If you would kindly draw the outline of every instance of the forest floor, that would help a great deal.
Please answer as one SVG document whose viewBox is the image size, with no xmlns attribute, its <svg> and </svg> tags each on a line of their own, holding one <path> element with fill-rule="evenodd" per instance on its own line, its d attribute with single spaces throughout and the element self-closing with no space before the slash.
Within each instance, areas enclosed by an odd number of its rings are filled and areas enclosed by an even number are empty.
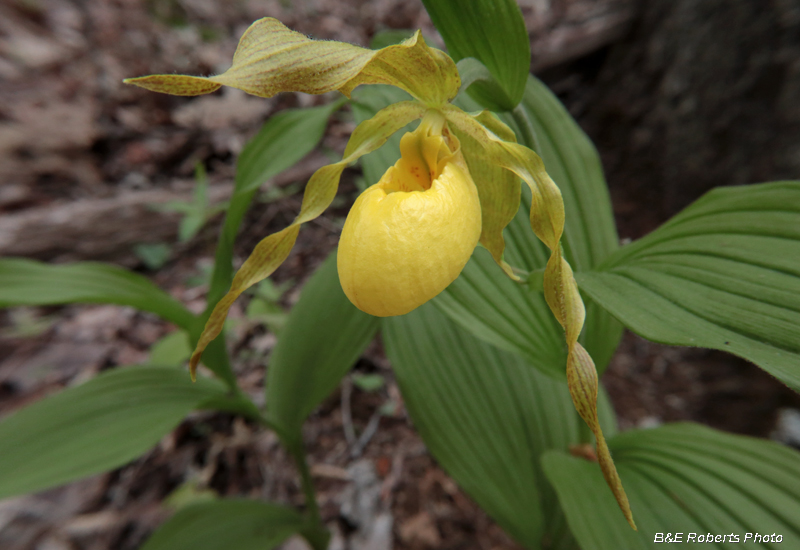
<svg viewBox="0 0 800 550">
<path fill-rule="evenodd" d="M 306 35 L 366 45 L 377 30 L 419 28 L 431 36 L 437 36 L 420 3 L 401 0 L 339 2 L 331 0 L 214 2 L 210 0 L 11 0 L 0 7 L 0 254 L 58 262 L 88 260 L 113 262 L 144 274 L 197 313 L 205 307 L 205 283 L 222 217 L 214 216 L 192 240 L 178 242 L 179 214 L 153 209 L 154 204 L 191 199 L 198 162 L 207 169 L 211 202 L 222 203 L 231 192 L 236 157 L 265 120 L 280 109 L 326 103 L 331 98 L 286 94 L 265 101 L 231 90 L 194 99 L 158 95 L 122 84 L 122 78 L 157 73 L 209 74 L 224 70 L 245 27 L 256 18 L 272 16 Z M 335 548 L 356 548 L 358 535 L 382 517 L 372 549 L 493 549 L 517 547 L 432 459 L 410 422 L 380 342 L 374 342 L 354 368 L 354 373 L 381 374 L 386 384 L 374 391 L 361 390 L 350 375 L 308 420 L 305 434 L 324 519 L 335 533 Z M 170 513 L 175 493 L 212 491 L 222 496 L 245 496 L 302 505 L 296 471 L 274 434 L 224 413 L 194 413 L 147 455 L 117 470 L 46 492 L 0 501 L 0 547 L 9 550 L 135 550 Z M 659 346 L 627 333 L 603 380 L 624 429 L 687 419 L 736 433 L 767 437 L 774 433 L 781 411 L 800 408 L 799 398 L 753 365 L 719 352 Z M 146 361 L 151 345 L 175 328 L 153 316 L 114 306 L 15 308 L 0 313 L 0 417 L 106 369 Z M 264 185 L 236 243 L 236 260 L 241 262 L 262 236 L 286 226 L 299 209 L 298 187 L 332 155 L 340 155 L 354 125 L 346 110 L 332 119 L 321 147 L 296 166 Z M 342 222 L 356 195 L 357 168 L 344 174 L 340 201 L 318 221 L 306 225 L 289 260 L 271 278 L 285 290 L 274 303 L 288 312 L 307 278 L 336 245 Z M 264 367 L 276 336 L 247 316 L 245 299 L 234 306 L 229 344 L 240 385 L 258 403 L 263 403 Z M 623 238 L 638 238 L 673 212 L 643 207 L 639 186 L 614 171 L 622 152 L 600 145 Z M 590 131 L 600 118 L 587 104 L 596 63 L 604 63 L 606 54 L 548 68 L 542 75 Z M 373 516 L 360 516 L 345 504 L 368 493 L 375 495 Z M 361 449 L 346 440 L 348 431 L 374 431 Z M 392 403 L 390 414 L 376 413 Z"/>
</svg>

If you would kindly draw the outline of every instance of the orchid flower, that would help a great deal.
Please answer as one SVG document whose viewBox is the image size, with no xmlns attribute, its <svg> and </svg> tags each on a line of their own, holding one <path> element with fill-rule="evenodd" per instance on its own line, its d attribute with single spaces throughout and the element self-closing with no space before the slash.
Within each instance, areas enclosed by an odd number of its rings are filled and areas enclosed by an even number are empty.
<svg viewBox="0 0 800 550">
<path fill-rule="evenodd" d="M 338 270 L 343 291 L 356 307 L 375 316 L 403 315 L 433 298 L 458 277 L 479 242 L 490 252 L 505 276 L 519 280 L 503 257 L 505 245 L 502 232 L 519 209 L 522 178 L 533 192 L 530 219 L 533 232 L 552 251 L 542 279 L 546 301 L 565 333 L 568 350 L 567 377 L 575 408 L 596 436 L 598 459 L 605 477 L 630 525 L 635 529 L 627 499 L 598 422 L 596 402 L 599 383 L 594 362 L 578 341 L 586 313 L 571 269 L 563 254 L 561 244 L 565 214 L 561 193 L 547 173 L 539 155 L 516 142 L 514 132 L 488 111 L 467 113 L 451 104 L 462 84 L 455 62 L 444 52 L 427 46 L 419 31 L 404 42 L 375 51 L 340 42 L 312 40 L 269 17 L 253 23 L 240 40 L 230 69 L 218 76 L 152 75 L 124 81 L 157 92 L 187 96 L 211 93 L 226 85 L 263 98 L 287 91 L 320 94 L 337 90 L 349 98 L 353 89 L 362 84 L 389 84 L 405 90 L 415 99 L 388 106 L 357 126 L 347 145 L 342 160 L 316 170 L 306 186 L 300 212 L 290 226 L 263 239 L 235 275 L 229 292 L 216 304 L 190 360 L 192 377 L 206 346 L 221 332 L 229 308 L 244 290 L 269 276 L 289 255 L 302 224 L 316 218 L 332 203 L 343 169 L 384 144 L 390 136 L 416 119 L 423 119 L 417 129 L 402 136 L 400 160 L 357 199 L 346 220 L 339 245 Z"/>
</svg>

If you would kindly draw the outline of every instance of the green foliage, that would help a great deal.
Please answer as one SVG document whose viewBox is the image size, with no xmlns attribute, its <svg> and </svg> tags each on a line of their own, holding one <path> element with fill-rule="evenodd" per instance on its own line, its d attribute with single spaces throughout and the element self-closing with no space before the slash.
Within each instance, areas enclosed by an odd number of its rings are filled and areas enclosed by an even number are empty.
<svg viewBox="0 0 800 550">
<path fill-rule="evenodd" d="M 286 507 L 250 500 L 237 500 L 228 499 L 191 505 L 182 509 L 156 531 L 154 535 L 143 545 L 141 550 L 267 550 L 275 547 L 303 528 L 304 518 L 297 512 Z"/>
<path fill-rule="evenodd" d="M 768 184 L 714 189 L 648 236 L 618 251 L 594 271 L 577 274 L 582 289 L 634 331 L 651 340 L 669 344 L 706 347 L 730 352 L 750 360 L 795 390 L 800 390 L 800 225 L 800 182 L 780 182 Z"/>
<path fill-rule="evenodd" d="M 597 464 L 556 451 L 547 452 L 543 460 L 545 473 L 554 486 L 571 528 L 582 548 L 604 550 L 651 548 L 657 533 L 683 533 L 685 543 L 689 534 L 706 535 L 738 534 L 742 543 L 745 533 L 780 534 L 783 539 L 782 546 L 749 544 L 744 547 L 774 548 L 800 548 L 800 454 L 773 442 L 726 434 L 693 424 L 674 424 L 651 430 L 626 432 L 608 441 L 621 477 L 626 487 L 639 528 L 638 533 L 630 530 L 608 491 Z"/>
<path fill-rule="evenodd" d="M 510 111 L 519 103 L 524 91 L 531 60 L 529 39 L 520 10 L 515 0 L 471 0 L 467 2 L 456 0 L 423 0 L 426 10 L 444 39 L 451 57 L 456 61 L 472 57 L 482 61 L 497 83 L 477 82 L 468 92 L 485 107 L 498 111 Z"/>
<path fill-rule="evenodd" d="M 286 322 L 287 314 L 280 305 L 279 301 L 285 293 L 294 283 L 293 281 L 287 281 L 279 285 L 275 285 L 269 278 L 260 282 L 253 288 L 251 293 L 253 296 L 246 310 L 246 315 L 249 320 L 265 324 L 269 330 L 276 334 L 280 332 Z"/>
<path fill-rule="evenodd" d="M 212 309 L 231 285 L 233 244 L 241 223 L 260 186 L 307 155 L 322 139 L 329 119 L 345 99 L 324 106 L 285 111 L 269 119 L 238 160 L 235 186 L 218 243 L 205 314 L 197 317 L 142 276 L 94 262 L 52 266 L 21 259 L 0 260 L 0 306 L 30 306 L 87 302 L 124 305 L 155 313 L 181 327 L 152 346 L 150 365 L 114 370 L 20 410 L 0 422 L 0 497 L 40 490 L 125 464 L 153 445 L 194 408 L 212 408 L 236 413 L 275 429 L 299 467 L 306 513 L 264 502 L 218 499 L 189 478 L 167 501 L 179 511 L 144 545 L 143 550 L 267 550 L 299 532 L 318 550 L 327 547 L 328 535 L 321 523 L 303 450 L 302 424 L 355 363 L 380 327 L 407 409 L 431 453 L 473 498 L 524 547 L 560 550 L 649 548 L 657 533 L 779 533 L 790 547 L 800 546 L 800 461 L 797 453 L 777 445 L 685 424 L 617 435 L 613 409 L 601 388 L 597 407 L 639 527 L 638 533 L 627 526 L 595 462 L 577 456 L 591 448 L 592 437 L 577 415 L 563 378 L 566 355 L 563 332 L 542 297 L 541 271 L 551 254 L 530 230 L 530 194 L 526 189 L 518 214 L 505 231 L 505 259 L 528 279 L 521 285 L 504 276 L 486 250 L 478 248 L 459 278 L 440 296 L 407 315 L 380 320 L 356 309 L 341 291 L 333 252 L 304 286 L 300 299 L 287 316 L 278 303 L 286 288 L 265 280 L 255 289 L 246 315 L 280 333 L 268 364 L 265 415 L 239 390 L 221 337 L 207 348 L 203 361 L 228 385 L 202 378 L 194 385 L 178 366 L 188 357 Z M 645 238 L 620 250 L 608 193 L 596 149 L 552 93 L 528 73 L 530 50 L 521 13 L 513 0 L 423 0 L 461 71 L 462 87 L 456 103 L 467 111 L 489 106 L 514 130 L 520 143 L 538 151 L 563 196 L 567 219 L 562 247 L 586 296 L 587 316 L 581 339 L 602 372 L 620 341 L 622 322 L 649 339 L 672 344 L 704 346 L 732 352 L 755 362 L 797 391 L 800 386 L 800 181 L 714 190 Z M 220 208 L 209 206 L 206 171 L 198 164 L 193 201 L 159 207 L 182 213 L 179 240 L 189 241 Z M 410 96 L 394 87 L 372 86 L 355 89 L 351 106 L 357 123 Z M 401 131 L 385 146 L 361 158 L 365 185 L 374 184 L 397 159 Z M 167 245 L 141 245 L 136 251 L 150 269 L 158 269 L 171 255 Z M 382 374 L 359 374 L 352 381 L 361 391 L 377 391 L 386 384 Z M 376 34 L 373 48 L 396 43 L 409 35 L 404 30 Z M 297 190 L 292 186 L 266 192 L 265 203 Z"/>
<path fill-rule="evenodd" d="M 153 365 L 167 366 L 168 365 L 178 365 L 187 361 L 191 354 L 191 348 L 188 335 L 184 330 L 177 330 L 166 335 L 151 346 L 150 351 L 149 363 Z"/>
<path fill-rule="evenodd" d="M 136 255 L 147 268 L 152 271 L 156 271 L 165 265 L 169 259 L 172 253 L 171 247 L 165 243 L 142 243 L 134 245 L 133 250 Z"/>
<path fill-rule="evenodd" d="M 266 394 L 268 418 L 281 429 L 290 440 L 299 440 L 301 426 L 308 414 L 332 392 L 372 339 L 378 327 L 378 319 L 360 311 L 350 303 L 340 286 L 336 268 L 336 254 L 332 253 L 304 286 L 300 299 L 292 309 L 271 356 L 267 376 Z"/>
<path fill-rule="evenodd" d="M 544 480 L 538 464 L 540 454 L 548 449 L 566 450 L 568 445 L 580 443 L 581 422 L 575 413 L 566 385 L 542 375 L 520 358 L 483 343 L 459 328 L 429 303 L 404 316 L 389 318 L 385 321 L 383 334 L 388 356 L 391 360 L 407 407 L 418 431 L 437 460 L 496 521 L 527 548 L 538 548 L 544 533 L 555 540 L 568 539 L 552 491 Z M 613 430 L 613 414 L 608 407 L 603 407 L 604 429 Z"/>
<path fill-rule="evenodd" d="M 215 490 L 204 487 L 197 479 L 190 478 L 175 489 L 163 500 L 164 505 L 176 511 L 195 504 L 214 501 L 218 499 L 218 495 Z"/>
<path fill-rule="evenodd" d="M 180 303 L 154 285 L 144 277 L 115 266 L 90 262 L 56 265 L 50 265 L 27 259 L 0 259 L 0 307 L 27 305 L 56 305 L 72 303 L 101 303 L 130 306 L 143 311 L 149 311 L 183 328 L 191 328 L 195 317 Z"/>
<path fill-rule="evenodd" d="M 164 435 L 170 431 L 191 411 L 210 399 L 225 394 L 221 384 L 203 378 L 193 385 L 185 372 L 161 367 L 129 367 L 103 373 L 83 385 L 72 388 L 33 404 L 3 420 L 0 426 L 0 498 L 47 488 L 123 465 L 153 446 Z"/>
<path fill-rule="evenodd" d="M 383 376 L 379 374 L 357 374 L 353 376 L 353 384 L 361 390 L 367 392 L 373 392 L 383 388 L 385 384 L 385 380 Z"/>
<path fill-rule="evenodd" d="M 432 301 L 443 312 L 452 320 L 481 339 L 499 348 L 517 353 L 538 369 L 552 377 L 565 380 L 566 349 L 563 343 L 563 330 L 553 318 L 541 292 L 534 291 L 507 278 L 500 270 L 487 250 L 479 247 L 457 280 Z"/>
<path fill-rule="evenodd" d="M 206 171 L 202 163 L 198 163 L 195 168 L 195 185 L 192 202 L 172 201 L 162 205 L 154 205 L 155 209 L 165 212 L 178 212 L 183 215 L 179 226 L 178 238 L 180 242 L 187 242 L 195 236 L 210 218 L 228 208 L 225 204 L 213 206 L 209 205 L 208 190 L 208 180 Z"/>
<path fill-rule="evenodd" d="M 11 323 L 10 327 L 0 330 L 0 337 L 11 338 L 27 338 L 39 336 L 47 331 L 54 323 L 57 317 L 53 316 L 42 316 L 34 308 L 26 307 L 18 307 L 9 311 L 9 319 Z"/>
</svg>

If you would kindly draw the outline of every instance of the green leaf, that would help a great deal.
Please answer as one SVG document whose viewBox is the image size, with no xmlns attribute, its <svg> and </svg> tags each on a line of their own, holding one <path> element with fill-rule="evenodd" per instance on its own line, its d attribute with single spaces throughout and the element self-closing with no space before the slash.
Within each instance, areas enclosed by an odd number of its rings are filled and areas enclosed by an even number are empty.
<svg viewBox="0 0 800 550">
<path fill-rule="evenodd" d="M 471 57 L 478 59 L 488 68 L 498 84 L 494 85 L 480 81 L 470 88 L 469 93 L 484 106 L 496 111 L 510 111 L 517 105 L 522 97 L 530 69 L 530 44 L 524 21 L 516 0 L 473 0 L 466 2 L 455 0 L 423 0 L 423 4 L 446 43 L 449 53 L 455 61 Z"/>
<path fill-rule="evenodd" d="M 200 379 L 194 385 L 183 370 L 142 366 L 116 369 L 101 374 L 83 385 L 70 388 L 27 407 L 0 421 L 0 498 L 43 489 L 121 466 L 149 449 L 178 424 L 184 416 L 207 400 L 225 395 L 222 385 L 212 380 Z"/>
<path fill-rule="evenodd" d="M 654 232 L 617 252 L 594 271 L 575 275 L 582 289 L 631 329 L 644 337 L 661 343 L 712 348 L 733 353 L 753 362 L 795 390 L 800 390 L 800 223 L 800 181 L 714 189 Z"/>
<path fill-rule="evenodd" d="M 165 243 L 142 243 L 134 246 L 134 252 L 138 258 L 142 261 L 149 270 L 156 271 L 165 265 L 171 254 L 171 247 Z"/>
<path fill-rule="evenodd" d="M 626 488 L 639 531 L 631 531 L 606 487 L 598 466 L 594 463 L 555 451 L 546 453 L 543 459 L 544 472 L 555 487 L 571 528 L 582 548 L 604 550 L 651 548 L 659 533 L 683 533 L 682 542 L 698 542 L 698 536 L 739 534 L 739 542 L 743 544 L 746 533 L 777 534 L 782 536 L 781 546 L 766 544 L 753 545 L 751 538 L 747 547 L 770 548 L 800 548 L 800 455 L 795 451 L 771 442 L 727 434 L 692 424 L 675 424 L 651 430 L 633 430 L 609 440 L 619 473 Z"/>
<path fill-rule="evenodd" d="M 393 45 L 398 44 L 403 41 L 412 37 L 415 33 L 415 31 L 410 29 L 385 29 L 374 34 L 369 45 L 370 49 L 377 50 Z M 411 97 L 405 92 L 403 92 L 405 98 Z M 425 36 L 426 43 L 432 42 Z M 398 88 L 392 86 L 392 88 L 402 91 Z"/>
<path fill-rule="evenodd" d="M 155 286 L 145 277 L 111 265 L 90 262 L 56 265 L 50 265 L 27 259 L 0 259 L 0 307 L 27 305 L 55 305 L 71 303 L 103 303 L 130 306 L 143 311 L 149 311 L 185 329 L 191 328 L 195 318 L 182 304 Z"/>
<path fill-rule="evenodd" d="M 270 420 L 285 431 L 283 435 L 299 439 L 303 421 L 336 387 L 375 335 L 379 322 L 377 318 L 362 312 L 352 305 L 339 285 L 335 251 L 326 260 L 304 286 L 300 299 L 293 307 L 271 356 L 267 376 L 267 414 Z"/>
<path fill-rule="evenodd" d="M 545 301 L 543 294 L 511 280 L 502 272 L 486 249 L 478 247 L 460 275 L 447 289 L 431 301 L 452 320 L 481 339 L 499 348 L 519 354 L 530 364 L 554 378 L 566 380 L 565 368 L 567 355 L 562 328 L 555 319 Z"/>
<path fill-rule="evenodd" d="M 461 85 L 459 95 L 467 91 L 473 83 L 479 82 L 492 83 L 496 84 L 490 71 L 478 60 L 472 57 L 468 57 L 460 60 L 457 64 L 457 68 L 461 78 Z M 458 101 L 463 101 L 467 99 L 462 96 L 457 98 Z M 477 107 L 469 110 L 478 110 Z"/>
<path fill-rule="evenodd" d="M 575 411 L 566 385 L 550 379 L 518 357 L 485 344 L 459 328 L 429 303 L 406 315 L 384 319 L 383 332 L 387 355 L 392 362 L 403 397 L 414 424 L 435 458 L 460 485 L 510 534 L 527 548 L 538 548 L 546 532 L 552 540 L 567 539 L 554 497 L 539 468 L 539 455 L 547 449 L 565 449 L 580 440 L 582 422 Z"/>
<path fill-rule="evenodd" d="M 353 376 L 353 382 L 356 387 L 365 392 L 373 392 L 382 388 L 385 384 L 385 380 L 383 376 L 379 374 L 361 374 Z"/>
<path fill-rule="evenodd" d="M 563 242 L 567 258 L 576 271 L 587 270 L 600 263 L 619 247 L 607 188 L 598 154 L 588 138 L 553 94 L 537 79 L 530 77 L 520 109 L 525 112 L 537 138 L 538 150 L 549 173 L 561 190 L 565 202 L 566 224 Z M 433 302 L 455 321 L 489 343 L 520 354 L 542 371 L 559 378 L 564 378 L 566 354 L 562 331 L 535 285 L 528 287 L 511 282 L 492 261 L 485 250 L 478 249 L 458 279 Z M 505 259 L 512 265 L 534 273 L 545 266 L 550 253 L 532 232 L 529 219 L 530 195 L 524 185 L 521 209 L 505 230 L 506 248 Z M 592 356 L 600 373 L 606 367 L 621 338 L 622 325 L 592 300 L 587 300 L 585 326 L 580 340 Z M 513 127 L 517 126 L 514 117 L 504 115 L 503 120 Z M 461 105 L 468 109 L 475 107 L 465 102 Z"/>
<path fill-rule="evenodd" d="M 189 342 L 188 334 L 182 330 L 177 330 L 166 335 L 156 342 L 150 349 L 150 355 L 148 363 L 154 365 L 166 366 L 171 365 L 179 365 L 188 361 L 192 351 Z"/>
<path fill-rule="evenodd" d="M 304 516 L 293 510 L 285 507 L 258 501 L 225 499 L 212 502 L 195 504 L 182 509 L 156 531 L 154 535 L 142 546 L 141 550 L 268 550 L 280 544 L 292 535 L 300 531 L 304 523 Z"/>
</svg>

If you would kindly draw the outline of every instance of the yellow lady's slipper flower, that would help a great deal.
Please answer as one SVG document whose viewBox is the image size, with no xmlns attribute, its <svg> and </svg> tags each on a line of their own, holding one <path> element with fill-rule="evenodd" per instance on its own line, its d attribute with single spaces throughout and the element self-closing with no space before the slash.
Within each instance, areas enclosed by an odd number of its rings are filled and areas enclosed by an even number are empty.
<svg viewBox="0 0 800 550">
<path fill-rule="evenodd" d="M 388 169 L 380 181 L 362 193 L 353 206 L 346 220 L 339 244 L 338 269 L 342 288 L 351 302 L 363 311 L 381 317 L 405 314 L 434 297 L 454 281 L 468 261 L 479 239 L 481 231 L 481 212 L 478 194 L 460 150 L 459 141 L 445 129 L 445 118 L 437 111 L 429 111 L 416 131 L 404 135 L 400 143 L 401 157 L 396 164 Z"/>
<path fill-rule="evenodd" d="M 289 29 L 273 18 L 256 21 L 242 36 L 230 69 L 219 76 L 153 75 L 125 81 L 153 91 L 188 96 L 214 92 L 225 84 L 264 98 L 286 90 L 317 94 L 337 90 L 347 96 L 360 84 L 390 84 L 407 91 L 414 99 L 389 106 L 355 128 L 341 161 L 321 168 L 308 181 L 299 214 L 290 226 L 262 240 L 234 277 L 230 291 L 216 304 L 189 363 L 193 377 L 204 349 L 221 331 L 230 306 L 245 289 L 270 275 L 289 256 L 301 224 L 319 216 L 333 201 L 343 168 L 384 144 L 389 136 L 413 121 L 422 118 L 418 128 L 401 139 L 401 159 L 357 199 L 347 219 L 339 245 L 338 265 L 341 285 L 349 299 L 361 309 L 378 317 L 405 314 L 437 295 L 459 275 L 478 241 L 485 246 L 503 271 L 516 280 L 511 268 L 503 261 L 504 242 L 502 232 L 519 209 L 521 178 L 532 189 L 531 224 L 534 233 L 552 252 L 544 273 L 544 292 L 547 303 L 564 330 L 568 349 L 567 378 L 575 408 L 596 436 L 598 460 L 607 481 L 630 525 L 635 529 L 628 502 L 598 423 L 596 403 L 599 380 L 592 359 L 578 341 L 586 312 L 568 262 L 564 259 L 560 242 L 564 227 L 564 207 L 561 194 L 536 153 L 516 142 L 513 132 L 489 112 L 469 114 L 450 104 L 462 84 L 455 64 L 446 53 L 427 46 L 419 31 L 403 43 L 374 51 L 334 41 L 315 41 Z"/>
</svg>

